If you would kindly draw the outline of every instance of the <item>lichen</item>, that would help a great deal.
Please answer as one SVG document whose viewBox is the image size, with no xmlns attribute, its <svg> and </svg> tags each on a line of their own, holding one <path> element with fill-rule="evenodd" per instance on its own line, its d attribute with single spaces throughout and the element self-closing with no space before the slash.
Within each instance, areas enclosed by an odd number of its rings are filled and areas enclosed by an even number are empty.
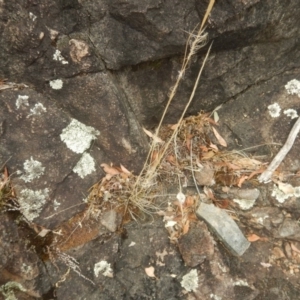
<svg viewBox="0 0 300 300">
<path fill-rule="evenodd" d="M 62 55 L 60 50 L 56 49 L 55 53 L 53 55 L 53 59 L 56 61 L 58 61 L 62 63 L 63 64 L 68 64 L 68 62 Z"/>
<path fill-rule="evenodd" d="M 76 165 L 73 169 L 74 172 L 78 174 L 81 178 L 83 178 L 88 175 L 95 171 L 95 162 L 93 158 L 90 154 L 86 153 L 84 153 Z"/>
<path fill-rule="evenodd" d="M 30 160 L 26 160 L 23 165 L 24 167 L 25 172 L 20 178 L 24 180 L 26 182 L 30 182 L 35 179 L 40 177 L 40 176 L 44 174 L 45 167 L 42 166 L 42 163 L 36 160 L 34 160 L 31 156 Z"/>
<path fill-rule="evenodd" d="M 100 134 L 100 132 L 94 128 L 90 126 L 87 126 L 80 122 L 74 119 L 72 119 L 71 123 L 65 128 L 63 130 L 61 134 L 60 135 L 61 140 L 66 144 L 69 149 L 76 153 L 82 153 L 88 149 L 90 147 L 92 140 L 96 139 L 96 136 Z"/>
<path fill-rule="evenodd" d="M 63 81 L 60 79 L 55 79 L 57 80 L 53 80 L 49 82 L 51 88 L 57 90 L 61 89 L 63 86 Z"/>
<path fill-rule="evenodd" d="M 32 221 L 39 216 L 40 213 L 49 195 L 49 189 L 45 188 L 45 189 L 36 191 L 29 189 L 25 189 L 20 192 L 19 199 L 20 210 L 22 214 L 26 217 L 27 220 Z"/>
<path fill-rule="evenodd" d="M 288 94 L 293 94 L 291 95 L 295 94 L 299 96 L 297 97 L 300 97 L 300 81 L 299 81 L 295 79 L 294 79 L 290 81 L 285 85 L 286 91 L 287 89 Z"/>
<path fill-rule="evenodd" d="M 42 103 L 38 103 L 31 109 L 30 110 L 30 115 L 29 113 L 28 117 L 32 115 L 41 115 L 42 113 L 47 111 L 47 110 L 43 105 Z"/>
<path fill-rule="evenodd" d="M 17 298 L 16 298 L 13 290 L 19 290 L 24 292 L 28 291 L 19 283 L 14 281 L 11 281 L 1 286 L 0 287 L 0 292 L 5 298 L 3 299 L 8 300 L 17 300 Z"/>
<path fill-rule="evenodd" d="M 104 276 L 112 278 L 113 276 L 113 271 L 110 264 L 106 261 L 102 260 L 94 265 L 94 272 L 96 277 L 98 277 L 100 272 L 101 273 L 104 275 Z"/>
<path fill-rule="evenodd" d="M 274 103 L 274 104 L 268 106 L 269 113 L 271 117 L 275 118 L 280 116 L 281 109 L 278 103 Z"/>
<path fill-rule="evenodd" d="M 16 101 L 16 108 L 19 109 L 22 105 L 27 106 L 29 106 L 28 100 L 29 98 L 29 96 L 25 95 L 18 95 L 18 97 Z"/>
<path fill-rule="evenodd" d="M 198 270 L 194 269 L 190 271 L 190 272 L 183 276 L 181 283 L 181 286 L 186 290 L 189 292 L 194 291 L 196 291 L 198 287 L 198 276 L 197 271 Z"/>
<path fill-rule="evenodd" d="M 297 111 L 293 109 L 286 109 L 285 111 L 284 109 L 284 114 L 291 118 L 292 119 L 297 118 L 298 116 Z"/>
</svg>

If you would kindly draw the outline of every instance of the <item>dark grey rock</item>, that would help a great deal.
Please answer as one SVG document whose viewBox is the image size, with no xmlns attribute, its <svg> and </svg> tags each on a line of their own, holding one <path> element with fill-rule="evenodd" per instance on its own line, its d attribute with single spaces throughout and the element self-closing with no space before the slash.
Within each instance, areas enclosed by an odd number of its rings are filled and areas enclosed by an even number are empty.
<svg viewBox="0 0 300 300">
<path fill-rule="evenodd" d="M 200 203 L 196 213 L 198 217 L 206 221 L 209 226 L 212 230 L 218 237 L 223 244 L 235 255 L 241 256 L 249 248 L 250 244 L 241 231 L 238 226 L 232 218 L 223 210 L 211 204 Z"/>
<path fill-rule="evenodd" d="M 178 244 L 179 250 L 182 256 L 186 266 L 195 267 L 200 264 L 206 259 L 211 262 L 214 252 L 214 243 L 213 239 L 208 230 L 206 225 L 202 222 L 196 222 L 198 223 L 192 222 L 189 231 L 178 239 Z"/>
</svg>

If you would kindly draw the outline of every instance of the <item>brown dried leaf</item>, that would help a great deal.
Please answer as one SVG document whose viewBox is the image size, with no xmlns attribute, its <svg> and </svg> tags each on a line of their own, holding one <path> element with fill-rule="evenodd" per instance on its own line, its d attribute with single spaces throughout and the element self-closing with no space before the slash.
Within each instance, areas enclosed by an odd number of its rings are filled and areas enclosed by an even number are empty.
<svg viewBox="0 0 300 300">
<path fill-rule="evenodd" d="M 247 238 L 249 242 L 253 242 L 257 241 L 261 239 L 261 237 L 259 237 L 259 236 L 255 234 L 252 234 L 247 237 Z"/>
<path fill-rule="evenodd" d="M 187 233 L 189 230 L 190 224 L 190 222 L 191 221 L 187 220 L 184 225 L 183 228 L 182 233 L 183 235 Z"/>
<path fill-rule="evenodd" d="M 222 147 L 227 147 L 227 143 L 224 139 L 213 126 L 212 127 L 214 134 L 218 141 L 220 145 L 224 146 Z"/>
<path fill-rule="evenodd" d="M 203 190 L 207 197 L 212 200 L 214 201 L 216 200 L 214 195 L 211 189 L 206 186 L 204 186 Z"/>
<path fill-rule="evenodd" d="M 169 127 L 170 129 L 175 130 L 177 129 L 180 124 L 181 123 L 176 123 L 178 124 L 173 124 L 171 125 L 170 123 Z"/>
<path fill-rule="evenodd" d="M 106 174 L 110 176 L 107 177 L 111 177 L 106 179 L 110 180 L 109 179 L 113 176 L 114 176 L 121 173 L 119 172 L 121 171 L 119 171 L 115 168 L 111 166 L 110 166 L 107 164 L 103 163 L 102 165 L 101 163 L 101 166 Z"/>
<path fill-rule="evenodd" d="M 156 142 L 159 143 L 164 143 L 162 139 L 161 139 L 157 136 L 143 127 L 143 131 L 151 138 Z"/>
<path fill-rule="evenodd" d="M 238 180 L 237 186 L 241 188 L 241 187 L 244 182 L 244 181 L 248 179 L 248 176 L 244 175 L 242 175 Z"/>
<path fill-rule="evenodd" d="M 130 176 L 131 175 L 133 174 L 121 164 L 120 163 L 120 167 L 123 173 Z"/>
<path fill-rule="evenodd" d="M 201 156 L 202 161 L 203 160 L 208 160 L 212 158 L 214 155 L 215 157 L 215 152 L 213 151 L 209 151 L 205 153 Z"/>
</svg>

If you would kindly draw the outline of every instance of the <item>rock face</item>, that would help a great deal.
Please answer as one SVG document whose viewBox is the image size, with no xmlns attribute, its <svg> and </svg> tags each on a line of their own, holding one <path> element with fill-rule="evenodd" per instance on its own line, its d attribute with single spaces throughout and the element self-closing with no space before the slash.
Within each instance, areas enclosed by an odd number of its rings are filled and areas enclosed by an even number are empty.
<svg viewBox="0 0 300 300">
<path fill-rule="evenodd" d="M 141 170 L 148 150 L 148 141 L 142 129 L 143 126 L 151 129 L 157 125 L 168 98 L 169 93 L 177 78 L 184 56 L 185 46 L 188 36 L 201 21 L 207 6 L 207 1 L 185 0 L 128 0 L 24 1 L 0 1 L 0 165 L 6 164 L 10 171 L 15 189 L 20 201 L 20 210 L 28 220 L 51 229 L 56 228 L 76 213 L 84 210 L 88 189 L 104 175 L 100 163 L 123 164 L 126 168 L 137 173 Z M 229 0 L 216 2 L 206 26 L 208 44 L 214 43 L 188 114 L 193 114 L 201 110 L 210 111 L 222 104 L 218 112 L 220 119 L 220 133 L 227 140 L 229 148 L 243 149 L 264 144 L 264 146 L 249 149 L 249 153 L 265 155 L 276 152 L 278 148 L 265 144 L 284 142 L 293 124 L 289 110 L 299 111 L 300 83 L 292 88 L 284 87 L 294 79 L 300 81 L 300 7 L 298 1 Z M 206 47 L 199 51 L 188 68 L 167 114 L 165 122 L 176 123 L 189 97 L 206 51 Z M 296 172 L 300 167 L 300 162 L 297 158 L 300 141 L 296 140 L 295 144 L 283 164 L 286 169 Z M 172 279 L 163 273 L 164 280 L 158 284 L 160 291 L 149 290 L 148 295 L 155 294 L 166 300 L 166 294 L 160 294 Z M 288 233 L 288 218 L 278 231 L 278 236 L 299 237 L 298 230 Z M 117 297 L 122 297 L 127 275 L 122 272 Z M 216 297 L 223 293 L 206 289 L 199 297 L 203 299 L 211 293 Z M 170 299 L 179 293 L 179 282 L 170 293 Z M 299 217 L 299 206 L 296 202 L 289 204 L 297 208 L 292 212 Z M 278 113 L 273 113 L 269 106 L 279 105 Z M 67 299 L 64 288 L 60 288 L 61 299 Z M 137 295 L 133 286 L 128 297 Z M 237 284 L 234 288 L 251 288 Z M 227 298 L 232 298 L 233 286 Z M 243 295 L 243 290 L 235 293 Z"/>
</svg>

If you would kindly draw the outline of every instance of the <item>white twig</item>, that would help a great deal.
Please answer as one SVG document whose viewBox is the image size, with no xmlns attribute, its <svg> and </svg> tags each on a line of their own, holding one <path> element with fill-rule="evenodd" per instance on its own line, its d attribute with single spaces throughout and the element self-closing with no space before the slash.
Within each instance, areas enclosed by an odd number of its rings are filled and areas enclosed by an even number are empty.
<svg viewBox="0 0 300 300">
<path fill-rule="evenodd" d="M 258 178 L 259 182 L 263 182 L 266 183 L 270 181 L 273 173 L 277 168 L 290 150 L 293 145 L 296 138 L 300 130 L 300 116 L 294 125 L 284 145 L 278 153 L 274 158 L 268 167 Z"/>
</svg>

